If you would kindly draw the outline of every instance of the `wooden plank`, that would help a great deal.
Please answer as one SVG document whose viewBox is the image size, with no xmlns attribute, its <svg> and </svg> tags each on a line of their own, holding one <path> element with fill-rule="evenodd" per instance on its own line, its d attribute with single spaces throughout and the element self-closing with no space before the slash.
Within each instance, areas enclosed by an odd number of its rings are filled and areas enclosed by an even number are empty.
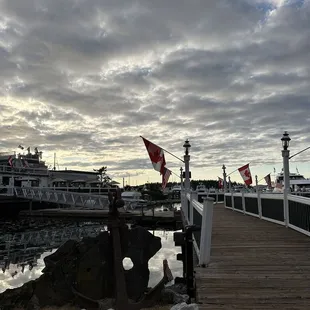
<svg viewBox="0 0 310 310">
<path fill-rule="evenodd" d="M 221 205 L 214 207 L 212 244 L 210 265 L 206 268 L 196 267 L 197 302 L 201 304 L 199 309 L 262 309 L 310 309 L 310 238 L 291 229 L 228 209 Z"/>
</svg>

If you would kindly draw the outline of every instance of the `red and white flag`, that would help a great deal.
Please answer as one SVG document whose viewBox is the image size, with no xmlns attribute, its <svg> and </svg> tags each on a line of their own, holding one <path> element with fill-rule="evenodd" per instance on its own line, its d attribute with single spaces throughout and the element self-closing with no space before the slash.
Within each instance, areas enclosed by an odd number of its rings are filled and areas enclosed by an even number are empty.
<svg viewBox="0 0 310 310">
<path fill-rule="evenodd" d="M 283 185 L 281 181 L 276 181 L 276 185 L 274 186 L 278 189 L 282 189 L 281 190 L 283 189 Z"/>
<path fill-rule="evenodd" d="M 8 161 L 9 164 L 12 168 L 13 166 L 13 157 L 11 156 L 9 156 Z"/>
<path fill-rule="evenodd" d="M 146 139 L 142 137 L 143 140 L 151 161 L 155 170 L 161 172 L 159 173 L 164 174 L 164 169 L 166 164 L 164 155 L 164 151 L 160 147 Z"/>
<path fill-rule="evenodd" d="M 168 169 L 165 166 L 164 169 L 162 177 L 162 189 L 164 190 L 168 182 L 170 176 L 172 172 Z"/>
<path fill-rule="evenodd" d="M 223 179 L 219 177 L 218 178 L 218 188 L 221 189 L 223 188 Z"/>
<path fill-rule="evenodd" d="M 264 178 L 267 184 L 268 188 L 271 188 L 272 187 L 271 180 L 271 175 L 269 174 L 264 177 Z"/>
<path fill-rule="evenodd" d="M 246 185 L 248 185 L 252 184 L 252 178 L 251 173 L 249 168 L 249 164 L 243 166 L 239 168 L 238 169 L 238 170 Z"/>
</svg>

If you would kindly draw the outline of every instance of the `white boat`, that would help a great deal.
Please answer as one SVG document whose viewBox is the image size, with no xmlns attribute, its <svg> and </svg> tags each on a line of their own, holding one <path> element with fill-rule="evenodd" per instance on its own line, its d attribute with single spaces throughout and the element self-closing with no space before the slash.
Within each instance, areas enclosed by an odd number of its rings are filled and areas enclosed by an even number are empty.
<svg viewBox="0 0 310 310">
<path fill-rule="evenodd" d="M 197 193 L 202 193 L 207 192 L 207 190 L 206 186 L 200 183 L 201 184 L 197 185 L 196 190 Z"/>
<path fill-rule="evenodd" d="M 121 198 L 125 201 L 125 209 L 132 209 L 145 207 L 148 205 L 148 201 L 144 199 L 142 199 L 142 195 L 140 192 L 134 191 L 125 191 L 121 194 Z"/>
<path fill-rule="evenodd" d="M 179 185 L 175 185 L 171 188 L 171 192 L 181 192 L 181 186 Z"/>
<path fill-rule="evenodd" d="M 298 173 L 291 173 L 289 174 L 290 182 L 290 186 L 293 191 L 310 191 L 310 179 L 305 178 L 302 174 Z M 283 171 L 276 175 L 275 182 L 275 191 L 281 191 L 281 187 L 283 186 L 284 182 L 284 176 Z M 278 187 L 277 185 L 278 183 Z"/>
</svg>

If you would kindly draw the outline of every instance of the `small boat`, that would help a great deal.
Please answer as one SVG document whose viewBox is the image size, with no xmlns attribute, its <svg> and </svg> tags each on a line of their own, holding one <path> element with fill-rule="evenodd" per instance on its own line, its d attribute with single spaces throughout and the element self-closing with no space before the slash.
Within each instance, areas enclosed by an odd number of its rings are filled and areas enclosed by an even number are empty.
<svg viewBox="0 0 310 310">
<path fill-rule="evenodd" d="M 126 191 L 121 194 L 121 198 L 125 201 L 125 209 L 132 209 L 145 207 L 148 205 L 148 201 L 144 199 L 142 199 L 142 195 L 140 192 L 134 191 Z"/>
<path fill-rule="evenodd" d="M 198 193 L 207 192 L 207 190 L 205 186 L 205 184 L 204 186 L 201 182 L 198 186 L 197 184 L 196 191 Z"/>
</svg>

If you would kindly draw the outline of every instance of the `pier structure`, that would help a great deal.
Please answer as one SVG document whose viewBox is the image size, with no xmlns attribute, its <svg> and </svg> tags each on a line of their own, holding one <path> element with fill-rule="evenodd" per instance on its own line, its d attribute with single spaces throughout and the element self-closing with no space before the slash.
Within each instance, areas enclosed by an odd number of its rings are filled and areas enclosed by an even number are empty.
<svg viewBox="0 0 310 310">
<path fill-rule="evenodd" d="M 233 192 L 228 179 L 229 190 L 225 185 L 224 201 L 216 203 L 213 199 L 204 194 L 203 203 L 198 198 L 198 193 L 185 188 L 181 194 L 181 209 L 184 226 L 183 239 L 186 235 L 186 228 L 191 227 L 193 236 L 186 241 L 193 244 L 194 257 L 190 262 L 188 258 L 189 244 L 182 243 L 182 254 L 178 257 L 185 265 L 183 274 L 186 281 L 192 285 L 188 292 L 195 291 L 193 295 L 201 310 L 214 309 L 259 309 L 263 310 L 276 309 L 310 309 L 310 293 L 309 289 L 310 267 L 310 198 L 297 196 L 290 192 L 288 179 L 289 171 L 289 157 L 288 144 L 290 140 L 286 131 L 282 139 L 283 146 L 284 180 L 284 193 L 262 193 L 258 190 L 254 193 L 241 192 L 237 193 Z M 226 167 L 223 166 L 224 179 L 226 179 Z M 176 236 L 176 244 L 181 242 Z"/>
</svg>

